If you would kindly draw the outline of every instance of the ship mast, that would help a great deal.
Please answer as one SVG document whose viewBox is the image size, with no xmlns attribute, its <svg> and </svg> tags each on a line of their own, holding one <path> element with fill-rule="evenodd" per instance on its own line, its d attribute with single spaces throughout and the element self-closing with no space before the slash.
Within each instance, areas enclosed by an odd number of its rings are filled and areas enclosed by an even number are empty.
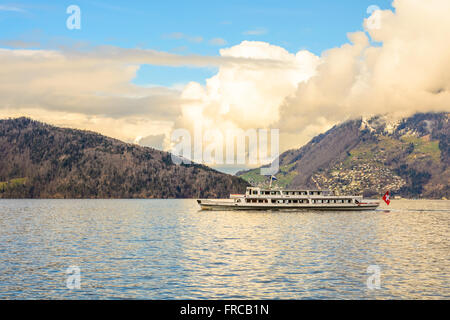
<svg viewBox="0 0 450 320">
<path fill-rule="evenodd" d="M 274 180 L 278 180 L 277 179 L 273 174 L 272 176 L 271 174 L 270 179 L 269 189 L 271 189 L 272 185 L 272 181 Z"/>
</svg>

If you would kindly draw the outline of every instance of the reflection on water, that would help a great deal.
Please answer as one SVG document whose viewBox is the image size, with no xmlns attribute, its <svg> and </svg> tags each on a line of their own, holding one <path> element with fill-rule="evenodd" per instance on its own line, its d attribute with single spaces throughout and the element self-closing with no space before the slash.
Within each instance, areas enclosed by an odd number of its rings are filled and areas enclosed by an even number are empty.
<svg viewBox="0 0 450 320">
<path fill-rule="evenodd" d="M 199 211 L 194 200 L 0 200 L 0 299 L 78 299 L 142 298 L 147 299 L 352 299 L 419 299 L 450 298 L 450 201 L 392 201 L 389 211 L 363 212 L 222 212 Z M 81 289 L 66 289 L 66 268 L 74 265 L 81 268 Z M 369 290 L 366 285 L 368 265 L 378 265 L 381 269 L 381 289 Z"/>
</svg>

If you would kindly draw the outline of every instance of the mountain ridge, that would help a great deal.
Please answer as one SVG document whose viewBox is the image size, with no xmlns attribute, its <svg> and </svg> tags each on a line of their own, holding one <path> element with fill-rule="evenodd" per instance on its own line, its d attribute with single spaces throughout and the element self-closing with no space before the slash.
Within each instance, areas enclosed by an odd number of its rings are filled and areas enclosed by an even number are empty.
<svg viewBox="0 0 450 320">
<path fill-rule="evenodd" d="M 222 173 L 203 165 L 193 163 L 177 165 L 172 162 L 170 153 L 150 148 L 127 143 L 90 131 L 57 127 L 27 118 L 0 119 L 0 198 L 184 198 L 207 197 L 215 198 L 228 197 L 230 193 L 244 192 L 248 183 L 240 178 Z"/>
<path fill-rule="evenodd" d="M 450 198 L 449 144 L 450 134 L 449 113 L 419 113 L 392 123 L 384 116 L 375 116 L 369 119 L 358 119 L 346 121 L 315 137 L 301 148 L 289 150 L 279 156 L 280 171 L 276 176 L 278 186 L 291 188 L 308 187 L 330 189 L 340 194 L 363 193 L 367 196 L 379 196 L 389 189 L 396 195 L 413 198 Z M 242 171 L 237 174 L 254 185 L 267 186 L 267 178 L 258 175 L 258 169 Z"/>
</svg>

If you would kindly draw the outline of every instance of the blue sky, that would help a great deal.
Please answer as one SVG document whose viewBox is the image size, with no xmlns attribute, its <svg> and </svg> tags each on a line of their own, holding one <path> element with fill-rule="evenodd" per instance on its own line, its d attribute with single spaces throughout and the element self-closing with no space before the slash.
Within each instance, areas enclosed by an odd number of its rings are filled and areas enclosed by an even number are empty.
<svg viewBox="0 0 450 320">
<path fill-rule="evenodd" d="M 254 40 L 263 41 L 280 46 L 293 53 L 301 49 L 306 49 L 316 54 L 333 47 L 339 46 L 348 41 L 346 37 L 347 32 L 362 30 L 362 20 L 368 16 L 366 10 L 371 5 L 376 5 L 383 9 L 392 9 L 391 1 L 381 0 L 267 1 L 239 1 L 233 0 L 219 1 L 36 1 L 0 2 L 0 38 L 2 47 L 8 47 L 10 41 L 20 40 L 30 43 L 37 48 L 57 48 L 61 46 L 84 45 L 111 45 L 126 48 L 143 48 L 182 54 L 219 55 L 220 48 L 233 46 L 245 40 Z M 171 67 L 143 65 L 133 83 L 144 85 L 176 86 L 192 80 L 202 83 L 217 71 L 213 68 Z M 81 8 L 81 30 L 70 30 L 66 28 L 66 8 L 73 3 Z"/>
</svg>

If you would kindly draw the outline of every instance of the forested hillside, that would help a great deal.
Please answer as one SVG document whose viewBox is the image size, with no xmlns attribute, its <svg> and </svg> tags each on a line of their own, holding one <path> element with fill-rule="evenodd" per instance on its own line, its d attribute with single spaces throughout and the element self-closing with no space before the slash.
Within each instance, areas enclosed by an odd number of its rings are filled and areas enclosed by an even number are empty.
<svg viewBox="0 0 450 320">
<path fill-rule="evenodd" d="M 228 197 L 230 193 L 244 192 L 248 184 L 240 178 L 221 173 L 206 166 L 196 164 L 186 165 L 176 165 L 172 162 L 170 153 L 126 143 L 91 132 L 55 127 L 26 118 L 15 119 L 0 120 L 0 198 L 161 198 Z"/>
</svg>

